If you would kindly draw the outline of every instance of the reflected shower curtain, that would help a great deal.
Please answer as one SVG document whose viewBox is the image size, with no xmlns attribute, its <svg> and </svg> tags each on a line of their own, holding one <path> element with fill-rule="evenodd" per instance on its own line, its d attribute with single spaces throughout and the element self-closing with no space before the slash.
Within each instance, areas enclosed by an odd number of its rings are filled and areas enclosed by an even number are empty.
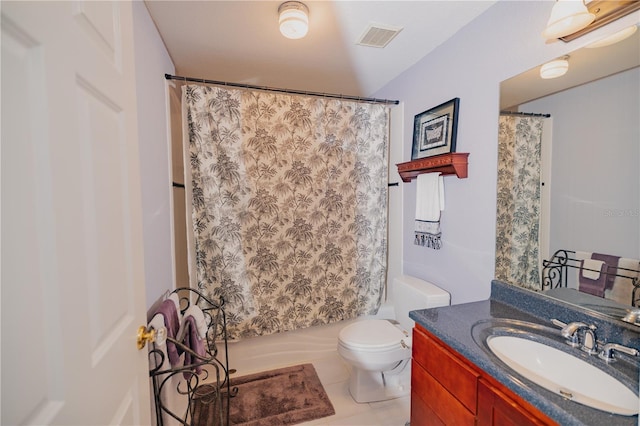
<svg viewBox="0 0 640 426">
<path fill-rule="evenodd" d="M 386 277 L 388 107 L 380 104 L 370 104 L 253 90 L 195 85 L 183 86 L 183 112 L 189 143 L 194 257 L 192 283 L 211 297 L 224 297 L 230 338 L 249 337 L 317 325 L 377 312 L 381 301 Z"/>
<path fill-rule="evenodd" d="M 499 123 L 499 141 L 496 246 L 496 278 L 524 287 L 536 290 L 540 290 L 539 253 L 540 191 L 540 166 L 543 119 L 539 117 L 525 117 L 506 115 L 501 115 Z"/>
</svg>

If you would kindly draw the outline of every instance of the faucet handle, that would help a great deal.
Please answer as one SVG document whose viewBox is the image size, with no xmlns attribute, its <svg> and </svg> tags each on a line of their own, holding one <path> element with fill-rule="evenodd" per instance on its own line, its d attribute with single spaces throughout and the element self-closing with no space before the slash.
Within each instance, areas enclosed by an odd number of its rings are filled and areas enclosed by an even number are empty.
<svg viewBox="0 0 640 426">
<path fill-rule="evenodd" d="M 589 328 L 593 330 L 597 328 L 594 324 L 588 325 L 582 322 L 577 322 L 565 323 L 557 319 L 551 319 L 551 323 L 556 326 L 562 329 L 564 329 L 568 326 L 572 328 L 578 329 L 579 328 Z"/>
<path fill-rule="evenodd" d="M 567 334 L 567 330 L 573 323 L 568 324 L 561 321 L 557 319 L 551 319 L 551 323 L 560 328 L 560 334 L 566 339 L 566 343 L 573 347 L 579 347 L 579 338 L 577 333 L 573 333 L 569 335 Z"/>
<path fill-rule="evenodd" d="M 635 309 L 633 310 L 629 310 L 626 315 L 622 318 L 623 321 L 628 322 L 634 324 L 638 324 L 640 321 L 640 309 Z"/>
<path fill-rule="evenodd" d="M 632 356 L 638 356 L 640 353 L 637 349 L 628 347 L 615 343 L 606 343 L 603 347 L 598 356 L 602 359 L 606 361 L 607 363 L 615 361 L 615 357 L 614 355 L 615 351 L 622 352 Z"/>
</svg>

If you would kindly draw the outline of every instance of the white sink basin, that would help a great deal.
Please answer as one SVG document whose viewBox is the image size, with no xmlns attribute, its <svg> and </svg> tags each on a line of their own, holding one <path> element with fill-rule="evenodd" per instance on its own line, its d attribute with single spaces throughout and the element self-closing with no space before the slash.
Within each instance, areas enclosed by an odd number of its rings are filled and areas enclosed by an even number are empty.
<svg viewBox="0 0 640 426">
<path fill-rule="evenodd" d="M 570 400 L 601 410 L 611 413 L 630 416 L 638 414 L 640 405 L 638 395 L 615 378 L 586 362 L 565 352 L 538 342 L 514 336 L 500 336 L 494 335 L 487 337 L 486 341 L 492 352 L 507 365 L 520 374 L 535 383 Z"/>
</svg>

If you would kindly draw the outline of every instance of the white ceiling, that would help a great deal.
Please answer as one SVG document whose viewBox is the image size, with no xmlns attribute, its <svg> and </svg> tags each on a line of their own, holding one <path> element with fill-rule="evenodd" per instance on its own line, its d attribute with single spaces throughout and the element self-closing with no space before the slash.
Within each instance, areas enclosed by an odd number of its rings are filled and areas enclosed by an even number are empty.
<svg viewBox="0 0 640 426">
<path fill-rule="evenodd" d="M 180 1 L 144 0 L 149 12 L 156 25 L 176 68 L 176 75 L 237 83 L 314 92 L 331 93 L 355 96 L 370 96 L 414 64 L 495 3 L 491 1 L 305 1 L 309 9 L 309 33 L 305 38 L 297 40 L 286 39 L 279 34 L 277 10 L 282 1 Z M 402 31 L 384 48 L 365 47 L 355 44 L 370 23 L 403 27 Z"/>
<path fill-rule="evenodd" d="M 177 75 L 219 81 L 304 91 L 368 97 L 409 68 L 494 4 L 495 0 L 443 1 L 429 0 L 399 1 L 364 0 L 350 1 L 343 0 L 303 1 L 309 8 L 310 29 L 306 37 L 298 40 L 287 39 L 279 33 L 277 10 L 282 1 L 212 0 L 144 0 L 174 63 Z M 539 66 L 501 84 L 501 109 L 550 94 L 640 65 L 640 30 L 630 39 L 610 47 L 595 49 L 582 49 L 571 54 L 569 74 L 553 80 L 543 80 L 538 77 Z M 385 48 L 364 47 L 356 43 L 371 23 L 404 28 Z"/>
</svg>

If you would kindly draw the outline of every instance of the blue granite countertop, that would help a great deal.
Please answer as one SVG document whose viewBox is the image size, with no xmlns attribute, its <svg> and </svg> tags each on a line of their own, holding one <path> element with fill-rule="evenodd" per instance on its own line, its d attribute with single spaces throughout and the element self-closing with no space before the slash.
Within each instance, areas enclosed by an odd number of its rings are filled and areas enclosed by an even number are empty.
<svg viewBox="0 0 640 426">
<path fill-rule="evenodd" d="M 550 320 L 554 318 L 564 322 L 580 321 L 597 325 L 598 340 L 605 342 L 613 342 L 640 349 L 640 329 L 603 316 L 586 312 L 578 307 L 559 301 L 497 281 L 493 281 L 490 300 L 445 307 L 411 311 L 409 317 L 439 338 L 471 362 L 561 425 L 595 425 L 599 424 L 638 425 L 638 416 L 624 416 L 607 413 L 568 400 L 531 382 L 511 371 L 474 341 L 472 329 L 477 323 L 489 320 L 508 319 L 524 321 L 552 327 Z M 578 350 L 567 346 L 567 351 L 575 350 L 577 355 L 588 358 L 587 361 L 593 364 L 603 361 L 594 356 L 590 357 Z M 632 367 L 635 377 L 635 386 L 637 386 L 637 364 L 621 361 Z"/>
</svg>

